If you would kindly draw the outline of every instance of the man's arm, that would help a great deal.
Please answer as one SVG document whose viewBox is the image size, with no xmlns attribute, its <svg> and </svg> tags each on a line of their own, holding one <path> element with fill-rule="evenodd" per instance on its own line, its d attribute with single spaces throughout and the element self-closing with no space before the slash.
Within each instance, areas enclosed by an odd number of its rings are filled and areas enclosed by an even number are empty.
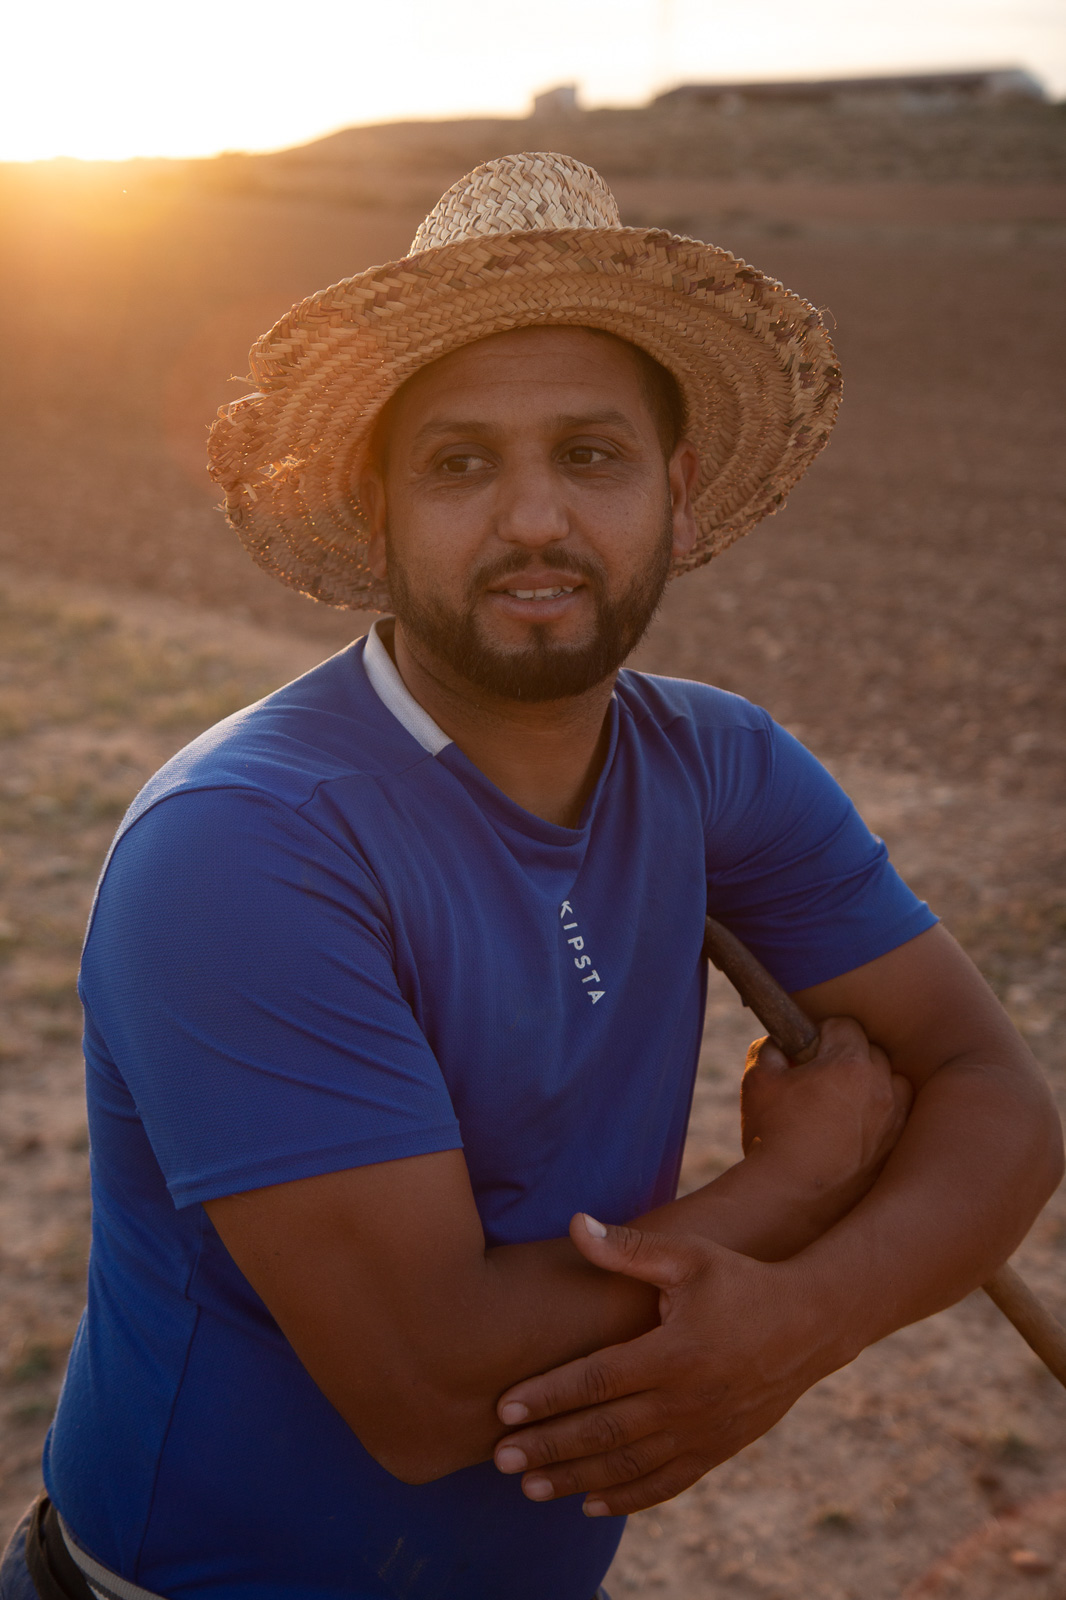
<svg viewBox="0 0 1066 1600">
<path fill-rule="evenodd" d="M 500 1402 L 502 1420 L 541 1422 L 507 1438 L 496 1453 L 502 1471 L 526 1471 L 525 1488 L 536 1499 L 586 1490 L 590 1514 L 618 1514 L 668 1499 L 767 1430 L 813 1382 L 852 1359 L 867 1344 L 955 1302 L 986 1279 L 1013 1251 L 1063 1174 L 1062 1131 L 1045 1083 L 1023 1043 L 967 958 L 944 930 L 936 927 L 877 961 L 796 996 L 815 1020 L 843 1014 L 856 1019 L 917 1093 L 907 1127 L 869 1193 L 844 1219 L 787 1262 L 768 1264 L 744 1260 L 700 1241 L 659 1240 L 640 1230 L 612 1230 L 602 1239 L 575 1224 L 572 1234 L 586 1258 L 659 1287 L 662 1326 L 633 1341 L 514 1387 Z"/>
<path fill-rule="evenodd" d="M 656 1290 L 588 1263 L 567 1239 L 486 1249 L 462 1153 L 448 1151 L 352 1169 L 207 1202 L 208 1213 L 237 1264 L 263 1299 L 316 1382 L 382 1466 L 409 1482 L 425 1481 L 488 1457 L 504 1430 L 494 1410 L 500 1393 L 518 1379 L 645 1332 L 658 1323 Z M 796 1075 L 781 1064 L 753 1063 L 746 1075 L 749 1155 L 703 1189 L 640 1220 L 645 1229 L 693 1234 L 772 1261 L 799 1249 L 836 1220 L 867 1188 L 902 1128 L 909 1092 L 852 1024 L 831 1025 L 818 1058 Z"/>
</svg>

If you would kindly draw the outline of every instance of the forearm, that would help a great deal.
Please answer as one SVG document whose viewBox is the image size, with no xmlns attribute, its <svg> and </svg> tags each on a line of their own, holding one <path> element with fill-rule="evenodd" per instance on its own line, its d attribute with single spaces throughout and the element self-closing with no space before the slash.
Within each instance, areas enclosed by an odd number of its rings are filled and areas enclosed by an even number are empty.
<svg viewBox="0 0 1066 1600">
<path fill-rule="evenodd" d="M 521 1375 L 638 1335 L 657 1323 L 657 1294 L 642 1282 L 592 1268 L 567 1239 L 495 1248 L 486 1252 L 486 1266 L 492 1282 L 491 1303 L 483 1312 L 491 1348 L 483 1353 L 495 1369 L 489 1387 L 504 1374 L 503 1388 Z M 839 1213 L 830 1197 L 801 1194 L 758 1149 L 703 1187 L 628 1222 L 646 1231 L 698 1236 L 740 1253 L 767 1260 L 782 1259 L 806 1247 L 837 1220 Z"/>
<path fill-rule="evenodd" d="M 1051 1099 L 1035 1072 L 1024 1075 L 972 1058 L 943 1065 L 919 1093 L 905 1132 L 875 1185 L 856 1208 L 791 1263 L 807 1303 L 817 1309 L 817 1322 L 828 1336 L 826 1372 L 891 1332 L 951 1305 L 986 1280 L 1020 1242 L 1062 1175 L 1062 1133 Z"/>
<path fill-rule="evenodd" d="M 766 1261 L 779 1261 L 794 1255 L 816 1240 L 839 1219 L 851 1202 L 837 1193 L 806 1191 L 786 1176 L 758 1145 L 749 1155 L 710 1183 L 630 1222 L 644 1231 L 678 1235 L 693 1234 L 747 1256 Z"/>
<path fill-rule="evenodd" d="M 433 1477 L 489 1457 L 502 1432 L 494 1410 L 500 1393 L 521 1379 L 608 1346 L 634 1339 L 658 1323 L 658 1292 L 633 1278 L 601 1271 L 582 1258 L 567 1239 L 488 1249 L 474 1302 L 465 1301 L 463 1334 L 439 1339 L 438 1348 L 456 1353 L 435 1387 L 432 1421 L 424 1411 L 406 1440 L 391 1436 L 408 1466 L 403 1476 Z M 824 1197 L 801 1196 L 761 1154 L 756 1152 L 707 1185 L 636 1220 L 647 1231 L 698 1236 L 763 1260 L 780 1259 L 802 1248 L 835 1220 Z"/>
</svg>

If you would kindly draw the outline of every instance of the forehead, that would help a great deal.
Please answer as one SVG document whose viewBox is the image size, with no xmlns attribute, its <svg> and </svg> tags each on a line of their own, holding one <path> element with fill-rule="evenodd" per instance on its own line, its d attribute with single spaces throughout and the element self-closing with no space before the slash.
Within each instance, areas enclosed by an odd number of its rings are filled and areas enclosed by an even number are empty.
<svg viewBox="0 0 1066 1600">
<path fill-rule="evenodd" d="M 435 361 L 411 377 L 388 405 L 390 429 L 441 404 L 454 403 L 460 396 L 468 405 L 480 395 L 495 408 L 510 403 L 534 403 L 538 395 L 547 399 L 561 389 L 584 392 L 590 402 L 609 393 L 615 405 L 627 401 L 643 410 L 643 399 L 637 355 L 624 342 L 608 334 L 585 328 L 535 327 L 507 331 L 484 338 Z"/>
</svg>

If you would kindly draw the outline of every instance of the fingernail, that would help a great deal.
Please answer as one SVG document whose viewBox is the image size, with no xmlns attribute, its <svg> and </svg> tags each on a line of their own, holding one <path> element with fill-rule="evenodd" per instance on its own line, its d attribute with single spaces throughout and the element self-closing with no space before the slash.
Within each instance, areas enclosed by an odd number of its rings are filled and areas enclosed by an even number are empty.
<svg viewBox="0 0 1066 1600">
<path fill-rule="evenodd" d="M 554 1493 L 553 1485 L 548 1479 L 541 1477 L 534 1477 L 525 1481 L 523 1485 L 523 1491 L 526 1497 L 536 1501 L 545 1501 L 551 1499 Z"/>
<path fill-rule="evenodd" d="M 520 1448 L 512 1446 L 503 1446 L 496 1453 L 495 1461 L 498 1469 L 505 1474 L 515 1473 L 525 1471 L 528 1466 L 528 1460 L 526 1455 Z"/>
<path fill-rule="evenodd" d="M 499 1415 L 501 1421 L 508 1425 L 517 1425 L 526 1421 L 529 1416 L 529 1410 L 525 1405 L 515 1402 L 510 1402 L 500 1408 Z"/>
<path fill-rule="evenodd" d="M 584 1216 L 585 1225 L 588 1232 L 594 1237 L 602 1239 L 606 1237 L 607 1233 L 607 1227 L 587 1213 Z"/>
<path fill-rule="evenodd" d="M 595 1499 L 589 1499 L 584 1502 L 582 1507 L 584 1514 L 588 1517 L 599 1517 L 611 1515 L 610 1510 L 606 1503 L 601 1500 Z"/>
</svg>

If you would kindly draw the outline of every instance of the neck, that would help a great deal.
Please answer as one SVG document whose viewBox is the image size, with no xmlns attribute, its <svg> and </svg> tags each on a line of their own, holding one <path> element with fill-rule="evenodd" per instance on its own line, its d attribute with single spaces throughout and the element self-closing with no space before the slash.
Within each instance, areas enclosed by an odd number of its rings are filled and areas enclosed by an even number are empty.
<svg viewBox="0 0 1066 1600">
<path fill-rule="evenodd" d="M 398 620 L 392 629 L 382 628 L 382 637 L 409 692 L 472 762 L 508 797 L 536 816 L 565 827 L 576 827 L 605 760 L 608 735 L 607 717 L 615 674 L 579 696 L 530 704 L 499 698 L 470 684 L 406 634 Z"/>
</svg>

